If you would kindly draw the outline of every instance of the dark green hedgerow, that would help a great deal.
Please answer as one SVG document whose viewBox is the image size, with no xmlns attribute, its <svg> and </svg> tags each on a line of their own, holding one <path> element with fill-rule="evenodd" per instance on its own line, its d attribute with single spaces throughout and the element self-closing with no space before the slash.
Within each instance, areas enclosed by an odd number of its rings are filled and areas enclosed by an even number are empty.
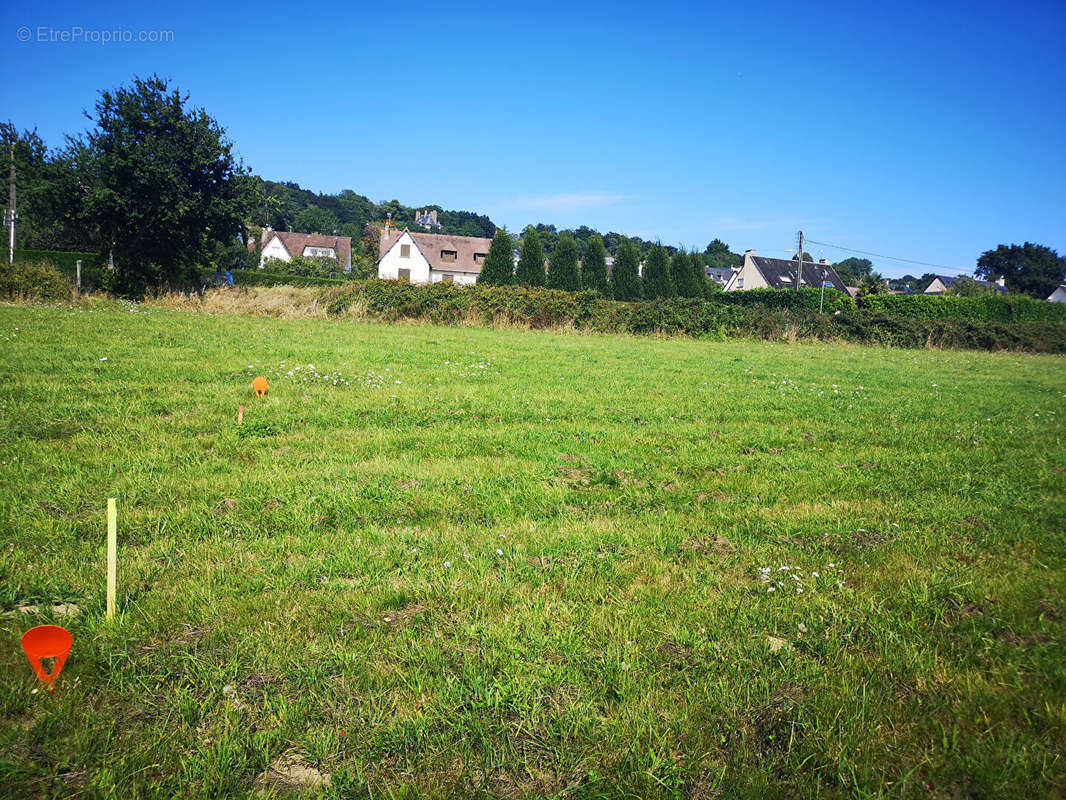
<svg viewBox="0 0 1066 800">
<path fill-rule="evenodd" d="M 1053 303 L 1021 295 L 990 295 L 966 296 L 914 294 L 910 295 L 896 295 L 881 294 L 865 296 L 862 302 L 864 308 L 893 316 L 927 319 L 948 319 L 973 322 L 1066 322 L 1066 304 Z"/>
<path fill-rule="evenodd" d="M 371 280 L 325 291 L 328 314 L 345 314 L 352 305 L 359 305 L 371 317 L 386 321 L 413 319 L 443 324 L 507 324 L 541 328 L 571 327 L 603 333 L 664 334 L 718 339 L 737 336 L 770 339 L 836 340 L 911 348 L 928 347 L 1066 353 L 1066 322 L 974 322 L 965 320 L 905 318 L 852 308 L 834 313 L 818 313 L 807 308 L 773 307 L 772 303 L 742 303 L 710 301 L 683 298 L 627 303 L 608 300 L 595 292 L 574 293 L 537 288 L 509 286 L 458 286 L 449 284 L 415 285 L 404 282 Z M 782 295 L 796 296 L 795 292 L 782 291 Z M 817 297 L 817 290 L 804 290 Z M 755 291 L 735 295 L 757 295 Z"/>
</svg>

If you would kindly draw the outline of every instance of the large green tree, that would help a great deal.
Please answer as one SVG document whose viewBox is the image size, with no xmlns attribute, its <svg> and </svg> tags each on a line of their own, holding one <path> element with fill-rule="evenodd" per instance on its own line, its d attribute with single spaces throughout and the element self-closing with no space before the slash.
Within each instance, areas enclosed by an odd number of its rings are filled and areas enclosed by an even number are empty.
<svg viewBox="0 0 1066 800">
<path fill-rule="evenodd" d="M 572 236 L 567 230 L 560 234 L 554 250 L 551 256 L 547 276 L 547 288 L 576 291 L 581 288 L 578 266 L 578 252 L 576 244 Z"/>
<path fill-rule="evenodd" d="M 545 285 L 546 279 L 544 252 L 540 237 L 535 229 L 528 226 L 522 234 L 521 250 L 516 272 L 516 281 L 519 285 L 539 287 Z"/>
<path fill-rule="evenodd" d="M 670 260 L 670 276 L 678 296 L 688 298 L 702 297 L 701 286 L 696 282 L 696 277 L 694 273 L 690 254 L 680 250 Z"/>
<path fill-rule="evenodd" d="M 189 285 L 198 281 L 198 270 L 219 246 L 226 247 L 238 237 L 251 205 L 251 183 L 219 124 L 202 109 L 188 107 L 188 96 L 154 75 L 146 79 L 135 78 L 132 85 L 101 93 L 95 109 L 95 128 L 87 134 L 82 154 L 93 180 L 87 201 L 90 214 L 98 229 L 102 256 L 114 254 L 114 289 L 124 293 L 140 294 L 152 287 Z"/>
<path fill-rule="evenodd" d="M 670 275 L 670 271 L 666 249 L 660 245 L 654 245 L 651 250 L 645 264 L 643 280 L 643 293 L 645 298 L 650 299 L 675 297 L 677 292 Z"/>
<path fill-rule="evenodd" d="M 1003 276 L 1007 289 L 1045 300 L 1066 278 L 1066 259 L 1048 247 L 1027 242 L 1022 245 L 1000 245 L 994 250 L 987 251 L 979 257 L 975 274 L 978 278 L 994 281 Z"/>
<path fill-rule="evenodd" d="M 601 237 L 593 232 L 588 239 L 582 264 L 581 277 L 584 288 L 598 291 L 604 295 L 608 295 L 609 290 L 606 263 L 606 251 Z"/>
<path fill-rule="evenodd" d="M 833 265 L 834 270 L 846 286 L 857 286 L 863 277 L 870 275 L 873 270 L 873 264 L 869 259 L 852 257 L 843 260 Z"/>
<path fill-rule="evenodd" d="M 616 252 L 614 266 L 610 279 L 611 294 L 615 300 L 626 301 L 632 301 L 640 299 L 642 294 L 640 277 L 638 269 L 639 265 L 637 252 L 632 242 L 625 237 L 619 244 Z"/>
<path fill-rule="evenodd" d="M 489 250 L 477 279 L 478 284 L 495 285 L 508 285 L 514 283 L 513 242 L 512 238 L 504 229 L 499 228 L 493 237 Z"/>
</svg>

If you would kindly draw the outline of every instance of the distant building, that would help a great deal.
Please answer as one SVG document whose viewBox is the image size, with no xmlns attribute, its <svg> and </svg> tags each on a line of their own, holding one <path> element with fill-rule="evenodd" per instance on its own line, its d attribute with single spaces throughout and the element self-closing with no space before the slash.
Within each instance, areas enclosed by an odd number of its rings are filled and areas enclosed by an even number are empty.
<svg viewBox="0 0 1066 800">
<path fill-rule="evenodd" d="M 378 265 L 378 277 L 382 279 L 405 280 L 418 284 L 445 282 L 464 284 L 475 284 L 492 242 L 487 238 L 454 236 L 391 230 L 387 224 L 381 235 Z"/>
<path fill-rule="evenodd" d="M 757 288 L 795 289 L 799 264 L 796 260 L 763 257 L 757 256 L 755 250 L 747 250 L 744 255 L 744 261 L 741 267 L 733 272 L 725 287 L 725 291 L 744 291 Z M 819 262 L 803 262 L 800 278 L 800 288 L 820 288 L 824 279 L 826 288 L 833 288 L 846 293 L 847 289 L 827 259 L 823 259 Z"/>
<path fill-rule="evenodd" d="M 1048 301 L 1053 302 L 1066 303 L 1066 284 L 1062 284 L 1056 288 L 1054 292 L 1047 298 Z"/>
<path fill-rule="evenodd" d="M 934 276 L 934 278 L 924 290 L 923 294 L 941 294 L 952 288 L 960 278 L 971 280 L 978 286 L 989 288 L 998 293 L 1006 293 L 1004 277 L 1000 277 L 996 282 L 991 281 L 974 279 L 970 276 L 966 275 L 956 276 L 939 276 Z"/>
<path fill-rule="evenodd" d="M 351 271 L 351 238 L 349 237 L 275 231 L 268 227 L 263 229 L 261 237 L 261 251 L 259 268 L 262 268 L 267 260 L 274 258 L 288 263 L 294 256 L 335 258 L 345 270 Z M 253 243 L 249 241 L 249 249 L 253 248 Z"/>
<path fill-rule="evenodd" d="M 704 269 L 706 277 L 723 288 L 727 285 L 739 268 L 733 267 L 717 267 L 705 266 Z"/>
<path fill-rule="evenodd" d="M 436 209 L 416 210 L 415 219 L 415 223 L 426 228 L 435 229 L 442 228 L 442 224 L 438 221 L 438 213 Z"/>
</svg>

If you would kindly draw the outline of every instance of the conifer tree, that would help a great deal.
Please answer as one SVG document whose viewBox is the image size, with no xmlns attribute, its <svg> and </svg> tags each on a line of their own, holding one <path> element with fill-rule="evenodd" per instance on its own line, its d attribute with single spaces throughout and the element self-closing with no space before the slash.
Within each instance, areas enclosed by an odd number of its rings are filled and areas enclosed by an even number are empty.
<svg viewBox="0 0 1066 800">
<path fill-rule="evenodd" d="M 547 276 L 547 288 L 571 291 L 577 291 L 581 288 L 578 270 L 578 253 L 576 244 L 572 236 L 568 231 L 564 231 L 560 236 L 550 260 Z"/>
<path fill-rule="evenodd" d="M 546 281 L 544 250 L 539 236 L 531 226 L 526 228 L 522 236 L 521 251 L 516 273 L 516 283 L 520 285 L 537 287 L 544 286 Z"/>
<path fill-rule="evenodd" d="M 693 263 L 688 253 L 678 250 L 670 261 L 670 275 L 678 296 L 686 298 L 701 297 L 699 284 L 696 283 L 693 271 Z"/>
<path fill-rule="evenodd" d="M 504 229 L 500 228 L 496 232 L 492 240 L 489 250 L 477 279 L 477 283 L 488 285 L 508 285 L 514 283 L 513 264 L 513 243 L 511 237 Z"/>
<path fill-rule="evenodd" d="M 606 251 L 601 238 L 598 234 L 592 234 L 588 240 L 582 265 L 581 276 L 582 282 L 585 289 L 595 290 L 608 297 L 608 279 L 606 265 Z"/>
<path fill-rule="evenodd" d="M 645 264 L 643 286 L 645 299 L 650 299 L 675 297 L 677 293 L 670 276 L 669 264 L 666 250 L 663 246 L 656 244 L 651 250 Z"/>
<path fill-rule="evenodd" d="M 693 274 L 698 290 L 697 297 L 706 298 L 717 288 L 717 284 L 708 278 L 705 269 L 704 261 L 705 255 L 697 251 L 693 251 L 690 256 Z"/>
<path fill-rule="evenodd" d="M 640 277 L 638 271 L 638 257 L 632 242 L 628 239 L 623 239 L 616 252 L 614 269 L 611 275 L 610 286 L 612 295 L 615 300 L 626 301 L 639 300 L 642 295 Z"/>
</svg>

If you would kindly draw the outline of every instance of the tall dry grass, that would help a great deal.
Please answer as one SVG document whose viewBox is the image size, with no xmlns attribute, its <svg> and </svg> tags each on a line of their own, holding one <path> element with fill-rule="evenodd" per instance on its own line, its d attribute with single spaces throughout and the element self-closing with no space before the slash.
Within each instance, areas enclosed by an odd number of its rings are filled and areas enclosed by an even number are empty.
<svg viewBox="0 0 1066 800">
<path fill-rule="evenodd" d="M 147 305 L 163 308 L 224 315 L 230 314 L 273 317 L 278 319 L 323 318 L 327 316 L 326 306 L 320 289 L 285 286 L 268 287 L 232 287 L 206 290 L 202 296 L 192 293 L 169 292 L 146 300 Z"/>
</svg>

